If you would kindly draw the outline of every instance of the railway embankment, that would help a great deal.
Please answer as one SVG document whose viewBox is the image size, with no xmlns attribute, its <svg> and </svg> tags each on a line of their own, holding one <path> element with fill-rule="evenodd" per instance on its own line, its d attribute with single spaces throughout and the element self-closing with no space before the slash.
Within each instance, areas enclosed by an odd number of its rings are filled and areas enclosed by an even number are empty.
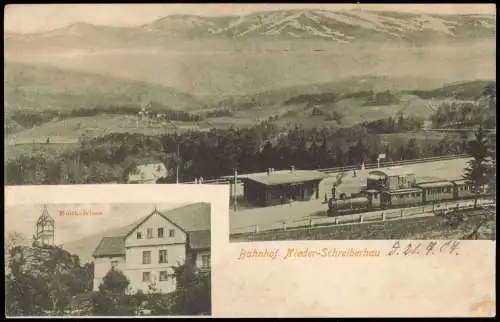
<svg viewBox="0 0 500 322">
<path fill-rule="evenodd" d="M 412 217 L 403 217 L 398 219 L 372 222 L 368 222 L 346 225 L 340 225 L 317 227 L 308 227 L 286 230 L 274 230 L 231 235 L 231 241 L 235 242 L 256 241 L 287 240 L 382 240 L 387 239 L 391 240 L 404 239 L 467 239 L 479 226 L 483 226 L 480 236 L 476 239 L 495 239 L 496 221 L 489 213 L 471 209 L 469 217 L 466 210 L 460 212 L 466 217 L 458 220 L 430 213 Z M 484 227 L 488 227 L 486 231 Z"/>
</svg>

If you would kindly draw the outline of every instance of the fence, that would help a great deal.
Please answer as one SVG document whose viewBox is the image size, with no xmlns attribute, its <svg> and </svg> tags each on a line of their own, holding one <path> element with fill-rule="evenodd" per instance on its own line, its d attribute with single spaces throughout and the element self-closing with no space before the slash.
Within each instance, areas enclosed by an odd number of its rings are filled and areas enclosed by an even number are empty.
<svg viewBox="0 0 500 322">
<path fill-rule="evenodd" d="M 405 165 L 422 163 L 439 161 L 457 159 L 470 157 L 466 154 L 457 154 L 455 155 L 449 155 L 409 160 L 392 161 L 380 162 L 380 167 L 387 167 Z M 341 172 L 348 171 L 359 170 L 360 166 L 356 165 L 357 166 L 351 166 L 331 168 L 317 169 L 315 170 L 328 174 Z M 227 184 L 232 180 L 227 178 L 218 178 L 214 179 L 206 180 L 202 183 L 207 184 Z M 378 167 L 378 163 L 370 163 L 365 165 L 365 169 L 373 169 Z M 191 181 L 189 182 L 183 182 L 189 185 L 195 183 Z"/>
<path fill-rule="evenodd" d="M 288 220 L 284 220 L 265 225 L 259 224 L 237 228 L 231 231 L 231 235 L 248 234 L 270 231 L 284 231 L 294 229 L 308 229 L 325 226 L 350 225 L 360 223 L 375 222 L 413 217 L 439 215 L 455 210 L 461 210 L 472 209 L 474 206 L 474 200 L 468 200 L 464 201 L 452 201 L 409 208 L 391 209 L 366 213 L 362 213 L 333 217 L 326 217 L 326 211 L 317 213 L 311 216 Z M 495 201 L 484 199 L 479 199 L 477 204 L 483 206 L 496 205 Z"/>
</svg>

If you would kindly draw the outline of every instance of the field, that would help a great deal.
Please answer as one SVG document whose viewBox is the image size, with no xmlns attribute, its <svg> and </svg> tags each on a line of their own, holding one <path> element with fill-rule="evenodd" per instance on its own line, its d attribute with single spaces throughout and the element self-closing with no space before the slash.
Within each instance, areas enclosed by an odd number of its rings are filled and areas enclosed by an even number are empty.
<svg viewBox="0 0 500 322">
<path fill-rule="evenodd" d="M 372 240 L 391 239 L 395 240 L 408 239 L 424 240 L 429 239 L 447 239 L 454 240 L 463 239 L 474 230 L 481 220 L 481 216 L 470 216 L 468 220 L 457 226 L 452 224 L 449 220 L 438 216 L 428 216 L 426 217 L 410 218 L 399 220 L 383 221 L 351 225 L 335 226 L 276 232 L 263 232 L 256 234 L 249 234 L 246 236 L 233 237 L 231 241 L 260 241 L 283 240 Z M 483 229 L 479 239 L 495 239 L 496 222 L 490 220 L 487 226 Z"/>
<path fill-rule="evenodd" d="M 233 110 L 233 116 L 213 117 L 197 122 L 176 122 L 179 131 L 192 130 L 207 130 L 211 128 L 225 129 L 231 127 L 248 127 L 271 117 L 279 117 L 275 122 L 278 126 L 289 128 L 299 124 L 307 128 L 322 126 L 337 127 L 348 127 L 358 123 L 396 116 L 398 113 L 426 120 L 433 111 L 427 107 L 430 103 L 438 105 L 443 99 L 423 99 L 413 94 L 405 94 L 406 90 L 426 90 L 435 89 L 438 83 L 423 76 L 406 75 L 360 76 L 337 77 L 330 82 L 321 82 L 321 78 L 310 84 L 294 85 L 266 91 L 241 95 L 233 95 L 229 93 L 193 96 L 165 86 L 141 81 L 44 66 L 7 62 L 5 66 L 5 80 L 4 84 L 5 98 L 5 113 L 7 120 L 10 113 L 26 109 L 39 112 L 46 110 L 70 110 L 121 105 L 141 105 L 151 100 L 169 108 L 193 112 L 204 112 L 221 108 Z M 101 115 L 94 118 L 77 117 L 61 121 L 52 121 L 30 129 L 22 129 L 14 122 L 11 127 L 17 131 L 16 136 L 22 139 L 42 136 L 66 136 L 70 138 L 78 137 L 87 131 L 90 135 L 98 135 L 115 132 L 125 132 L 151 134 L 164 133 L 164 126 L 136 129 L 135 120 L 125 115 Z M 357 98 L 341 98 L 342 95 L 367 90 L 379 91 L 392 90 L 400 94 L 400 102 L 388 105 L 366 106 L 365 100 Z M 312 95 L 312 102 L 318 95 L 333 95 L 339 99 L 311 105 L 310 102 L 294 103 L 285 103 L 291 99 L 295 99 L 301 95 Z M 321 111 L 322 115 L 312 115 L 312 106 Z M 332 117 L 338 113 L 339 118 Z"/>
<path fill-rule="evenodd" d="M 150 127 L 145 126 L 137 128 L 136 117 L 128 115 L 112 115 L 102 114 L 94 117 L 78 117 L 55 121 L 48 122 L 38 126 L 20 131 L 7 137 L 9 141 L 28 141 L 34 138 L 55 136 L 70 139 L 78 139 L 84 134 L 90 137 L 99 136 L 111 133 L 141 133 L 147 135 L 159 135 L 174 131 L 173 127 L 167 124 L 159 123 L 152 123 Z M 183 122 L 174 122 L 179 133 L 191 130 L 203 130 L 203 127 L 199 126 L 195 123 Z"/>
</svg>

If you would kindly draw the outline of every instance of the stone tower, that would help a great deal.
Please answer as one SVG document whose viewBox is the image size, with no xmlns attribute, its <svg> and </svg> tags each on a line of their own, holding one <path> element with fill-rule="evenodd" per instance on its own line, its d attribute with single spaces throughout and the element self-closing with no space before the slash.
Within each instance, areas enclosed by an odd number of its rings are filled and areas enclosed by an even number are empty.
<svg viewBox="0 0 500 322">
<path fill-rule="evenodd" d="M 35 238 L 36 242 L 40 245 L 48 245 L 53 246 L 55 237 L 55 220 L 49 215 L 46 204 L 44 206 L 43 211 L 41 215 L 38 219 L 36 225 L 36 231 Z"/>
</svg>

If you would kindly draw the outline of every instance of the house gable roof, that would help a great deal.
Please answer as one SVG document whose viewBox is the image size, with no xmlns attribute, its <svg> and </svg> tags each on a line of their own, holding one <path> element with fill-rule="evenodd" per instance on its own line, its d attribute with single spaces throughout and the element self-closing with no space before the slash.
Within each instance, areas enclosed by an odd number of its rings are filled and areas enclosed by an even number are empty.
<svg viewBox="0 0 500 322">
<path fill-rule="evenodd" d="M 125 256 L 125 239 L 121 236 L 117 236 L 113 237 L 103 237 L 92 255 L 94 258 L 112 256 Z"/>
<path fill-rule="evenodd" d="M 189 239 L 190 247 L 195 249 L 210 248 L 210 234 L 211 230 L 210 219 L 211 214 L 209 203 L 197 203 L 161 212 L 156 209 L 146 216 L 128 225 L 108 233 L 106 237 L 103 237 L 93 254 L 93 258 L 109 256 L 125 256 L 125 242 L 126 238 L 151 217 L 155 214 L 159 215 L 182 231 L 189 235 Z"/>
<path fill-rule="evenodd" d="M 184 232 L 186 232 L 182 227 L 178 226 L 178 225 L 167 218 L 160 212 L 156 209 L 155 210 L 145 217 L 140 220 L 140 221 L 135 223 L 135 226 L 130 226 L 132 225 L 127 226 L 128 230 L 124 236 L 123 235 L 124 239 L 125 239 L 130 236 L 133 232 L 143 224 L 150 218 L 154 215 L 157 214 L 164 218 L 164 219 L 168 221 L 179 229 Z"/>
<path fill-rule="evenodd" d="M 164 218 L 178 226 L 186 232 L 202 231 L 211 230 L 211 208 L 209 203 L 197 203 L 177 208 L 160 213 Z"/>
</svg>

